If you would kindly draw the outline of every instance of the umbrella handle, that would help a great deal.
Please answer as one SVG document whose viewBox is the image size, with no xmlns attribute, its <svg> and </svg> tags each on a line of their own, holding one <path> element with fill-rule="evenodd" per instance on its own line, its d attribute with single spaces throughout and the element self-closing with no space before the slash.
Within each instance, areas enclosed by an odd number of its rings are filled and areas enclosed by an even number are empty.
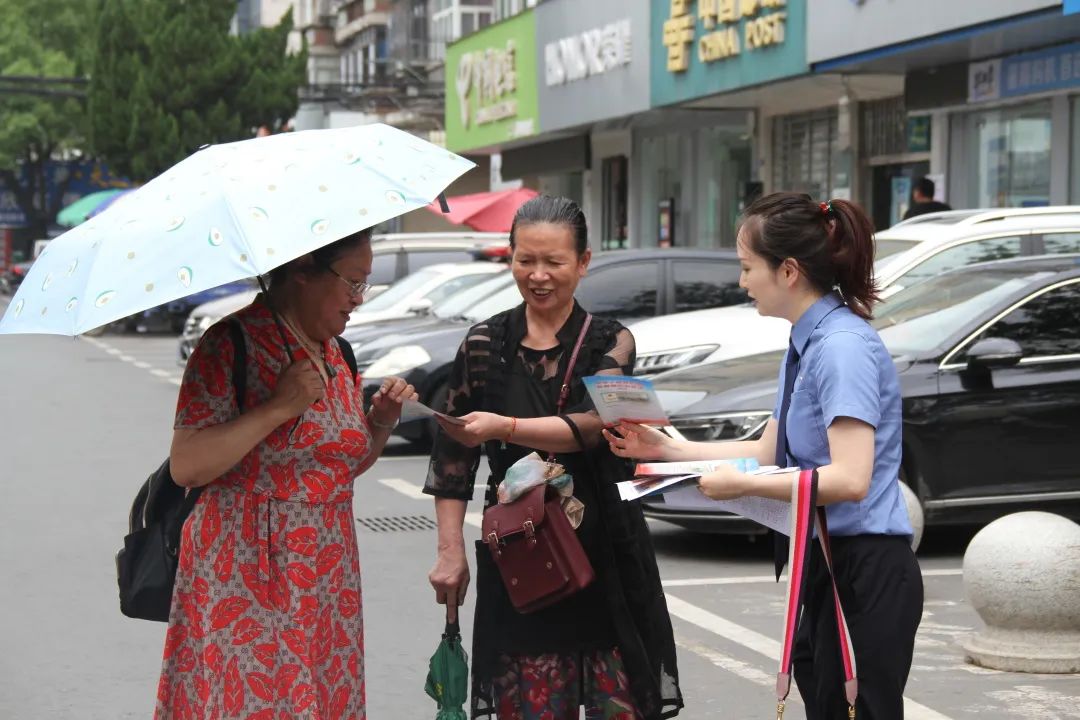
<svg viewBox="0 0 1080 720">
<path fill-rule="evenodd" d="M 457 612 L 458 608 L 448 603 L 446 614 L 446 622 L 443 637 L 447 638 L 456 636 L 460 636 L 460 629 Z"/>
</svg>

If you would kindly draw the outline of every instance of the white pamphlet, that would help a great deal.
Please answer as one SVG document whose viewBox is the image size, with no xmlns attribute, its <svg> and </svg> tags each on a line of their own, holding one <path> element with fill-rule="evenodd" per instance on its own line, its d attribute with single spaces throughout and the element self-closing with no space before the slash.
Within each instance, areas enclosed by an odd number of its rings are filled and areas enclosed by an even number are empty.
<svg viewBox="0 0 1080 720">
<path fill-rule="evenodd" d="M 465 422 L 459 418 L 439 412 L 415 400 L 405 400 L 402 410 L 401 419 L 403 421 L 411 420 L 423 417 L 428 417 L 439 418 L 456 425 L 465 425 Z"/>
</svg>

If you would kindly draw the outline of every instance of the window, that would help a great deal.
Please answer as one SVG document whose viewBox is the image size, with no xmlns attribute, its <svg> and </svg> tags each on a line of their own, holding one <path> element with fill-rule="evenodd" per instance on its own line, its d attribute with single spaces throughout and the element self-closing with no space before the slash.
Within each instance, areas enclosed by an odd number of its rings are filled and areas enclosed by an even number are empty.
<svg viewBox="0 0 1080 720">
<path fill-rule="evenodd" d="M 1073 282 L 1039 295 L 1010 313 L 990 327 L 978 339 L 989 337 L 1012 339 L 1022 347 L 1024 357 L 1048 357 L 1071 354 L 1080 354 L 1080 324 L 1075 322 L 1076 309 L 1080 304 L 1080 282 Z"/>
<path fill-rule="evenodd" d="M 1044 254 L 1057 254 L 1080 253 L 1080 233 L 1057 233 L 1055 234 L 1046 234 L 1042 236 Z"/>
<path fill-rule="evenodd" d="M 461 276 L 448 280 L 424 295 L 424 298 L 429 300 L 435 305 L 469 288 L 473 287 L 490 278 L 493 275 L 485 273 L 478 273 Z"/>
<path fill-rule="evenodd" d="M 970 190 L 969 205 L 975 207 L 1024 207 L 1048 205 L 1050 196 L 1051 104 L 1047 101 L 1024 106 L 973 113 L 968 118 L 968 133 L 971 156 L 969 182 Z"/>
<path fill-rule="evenodd" d="M 723 306 L 746 302 L 748 298 L 745 292 L 739 286 L 739 266 L 733 263 L 677 261 L 673 263 L 673 270 L 675 289 L 675 312 L 683 312 Z"/>
<path fill-rule="evenodd" d="M 375 254 L 373 258 L 372 269 L 367 281 L 372 285 L 387 285 L 393 282 L 397 276 L 396 270 L 398 255 L 397 251 L 396 252 L 383 253 Z"/>
<path fill-rule="evenodd" d="M 600 317 L 628 318 L 653 317 L 657 311 L 658 279 L 659 263 L 631 263 L 598 269 L 584 278 L 578 288 L 577 297 L 581 305 L 588 311 Z"/>
<path fill-rule="evenodd" d="M 468 250 L 457 250 L 445 249 L 432 251 L 408 251 L 408 272 L 414 272 L 418 269 L 437 263 L 450 263 L 469 262 L 475 259 Z"/>
<path fill-rule="evenodd" d="M 602 250 L 626 248 L 628 236 L 628 158 L 623 155 L 603 159 L 602 164 L 603 201 L 602 208 L 603 225 L 601 245 Z"/>
<path fill-rule="evenodd" d="M 982 239 L 969 242 L 944 250 L 928 258 L 896 279 L 893 284 L 899 287 L 908 287 L 917 282 L 949 270 L 981 262 L 1012 258 L 1021 255 L 1021 238 L 1017 236 L 1008 236 Z"/>
</svg>

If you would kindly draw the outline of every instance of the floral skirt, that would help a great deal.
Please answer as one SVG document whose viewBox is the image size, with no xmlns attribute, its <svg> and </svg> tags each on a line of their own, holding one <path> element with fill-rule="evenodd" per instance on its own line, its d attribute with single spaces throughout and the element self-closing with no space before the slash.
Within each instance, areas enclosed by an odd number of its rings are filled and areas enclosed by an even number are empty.
<svg viewBox="0 0 1080 720">
<path fill-rule="evenodd" d="M 585 653 L 547 654 L 535 656 L 500 656 L 499 670 L 494 680 L 497 720 L 578 720 L 580 706 L 585 705 L 587 720 L 637 720 L 638 716 L 633 705 L 627 676 L 618 648 Z"/>
</svg>

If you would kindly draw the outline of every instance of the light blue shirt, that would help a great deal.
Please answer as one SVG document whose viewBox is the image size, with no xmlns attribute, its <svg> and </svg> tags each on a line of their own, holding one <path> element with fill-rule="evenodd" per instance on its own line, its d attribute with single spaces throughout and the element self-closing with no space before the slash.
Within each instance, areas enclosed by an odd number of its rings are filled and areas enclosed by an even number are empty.
<svg viewBox="0 0 1080 720">
<path fill-rule="evenodd" d="M 838 417 L 854 418 L 875 427 L 874 466 L 869 490 L 863 501 L 834 503 L 826 508 L 830 535 L 845 536 L 865 534 L 912 535 L 912 529 L 899 485 L 899 473 L 902 451 L 902 413 L 899 383 L 894 363 L 876 331 L 847 307 L 840 294 L 833 292 L 820 299 L 797 320 L 792 329 L 792 344 L 800 357 L 786 422 L 789 463 L 807 470 L 831 464 L 827 430 Z M 782 393 L 778 393 L 774 417 L 778 417 Z M 782 365 L 779 388 L 785 388 L 785 373 Z"/>
</svg>

